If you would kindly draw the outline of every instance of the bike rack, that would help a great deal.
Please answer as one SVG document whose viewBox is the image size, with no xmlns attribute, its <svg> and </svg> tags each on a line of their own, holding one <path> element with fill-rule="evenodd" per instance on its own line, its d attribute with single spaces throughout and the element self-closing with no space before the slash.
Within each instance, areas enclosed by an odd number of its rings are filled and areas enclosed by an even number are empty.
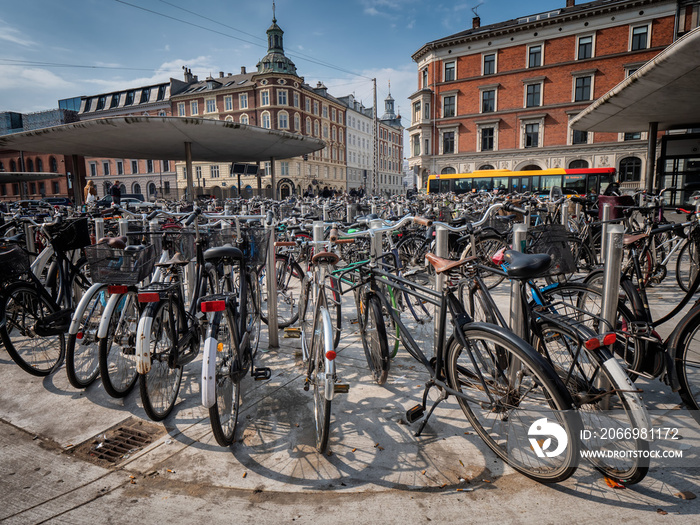
<svg viewBox="0 0 700 525">
<path fill-rule="evenodd" d="M 268 348 L 279 348 L 279 331 L 277 313 L 277 285 L 275 257 L 275 222 L 273 219 L 272 224 L 265 223 L 265 228 L 271 230 L 269 237 L 269 242 L 266 266 L 266 275 L 268 298 L 268 329 L 269 335 Z"/>
<path fill-rule="evenodd" d="M 439 257 L 444 258 L 448 258 L 449 253 L 448 238 L 449 230 L 441 225 L 436 225 L 436 233 L 435 254 Z M 445 284 L 446 276 L 436 274 L 435 285 L 435 291 L 440 294 L 441 294 Z M 440 316 L 438 315 L 436 309 L 436 315 L 434 315 L 434 340 L 437 341 L 440 327 Z"/>
<path fill-rule="evenodd" d="M 510 316 L 510 329 L 518 336 L 524 339 L 526 335 L 525 320 L 521 295 L 520 283 L 516 280 L 511 280 Z M 527 222 L 513 225 L 513 241 L 512 250 L 522 252 L 526 241 L 528 226 Z"/>
<path fill-rule="evenodd" d="M 611 205 L 607 203 L 603 205 L 602 221 L 601 240 L 601 259 L 606 254 L 607 246 L 606 246 L 608 238 L 607 236 L 608 226 L 610 220 L 612 209 Z"/>
</svg>

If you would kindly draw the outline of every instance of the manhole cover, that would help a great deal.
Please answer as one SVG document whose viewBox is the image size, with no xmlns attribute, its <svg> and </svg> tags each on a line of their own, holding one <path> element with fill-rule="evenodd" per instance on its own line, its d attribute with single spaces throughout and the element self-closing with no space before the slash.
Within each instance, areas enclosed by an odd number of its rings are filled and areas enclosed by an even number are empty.
<svg viewBox="0 0 700 525">
<path fill-rule="evenodd" d="M 163 435 L 167 433 L 166 429 L 162 426 L 135 418 L 130 418 L 103 432 L 72 449 L 70 453 L 79 458 L 105 466 L 114 465 L 134 454 Z"/>
</svg>

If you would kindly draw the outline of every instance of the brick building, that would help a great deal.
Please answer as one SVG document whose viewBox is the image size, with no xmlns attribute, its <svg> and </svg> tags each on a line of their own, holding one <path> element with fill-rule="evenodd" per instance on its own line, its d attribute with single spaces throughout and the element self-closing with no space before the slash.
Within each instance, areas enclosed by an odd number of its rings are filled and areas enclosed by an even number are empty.
<svg viewBox="0 0 700 525">
<path fill-rule="evenodd" d="M 471 29 L 423 45 L 412 57 L 418 66 L 418 90 L 411 95 L 411 124 L 409 128 L 409 165 L 420 177 L 423 185 L 431 173 L 469 172 L 478 169 L 527 169 L 601 167 L 615 167 L 625 188 L 643 187 L 647 155 L 646 133 L 588 133 L 572 130 L 568 122 L 578 113 L 672 43 L 678 36 L 698 26 L 698 2 L 659 0 L 602 0 L 576 5 L 574 0 L 567 0 L 559 9 L 484 26 L 475 17 Z"/>
</svg>

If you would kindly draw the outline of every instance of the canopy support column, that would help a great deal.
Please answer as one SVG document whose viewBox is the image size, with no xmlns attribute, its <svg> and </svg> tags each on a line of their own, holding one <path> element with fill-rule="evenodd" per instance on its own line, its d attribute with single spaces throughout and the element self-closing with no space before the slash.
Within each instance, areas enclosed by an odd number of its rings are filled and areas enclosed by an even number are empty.
<svg viewBox="0 0 700 525">
<path fill-rule="evenodd" d="M 649 128 L 648 135 L 646 173 L 645 172 L 646 189 L 648 193 L 653 193 L 655 185 L 654 182 L 656 158 L 656 148 L 657 140 L 658 122 L 649 122 Z M 661 181 L 656 181 L 658 186 Z"/>
<path fill-rule="evenodd" d="M 186 200 L 189 202 L 194 202 L 193 172 L 191 146 L 191 142 L 185 142 L 186 173 Z"/>
</svg>

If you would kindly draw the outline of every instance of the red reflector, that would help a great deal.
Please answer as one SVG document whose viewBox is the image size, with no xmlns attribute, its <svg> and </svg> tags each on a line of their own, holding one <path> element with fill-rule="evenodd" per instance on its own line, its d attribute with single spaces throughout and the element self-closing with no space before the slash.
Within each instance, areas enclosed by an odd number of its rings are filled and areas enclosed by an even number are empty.
<svg viewBox="0 0 700 525">
<path fill-rule="evenodd" d="M 138 298 L 139 302 L 144 303 L 150 303 L 159 302 L 160 298 L 159 293 L 155 292 L 145 292 L 138 294 Z"/>
<path fill-rule="evenodd" d="M 206 313 L 211 312 L 216 312 L 225 310 L 226 304 L 224 300 L 217 300 L 215 301 L 207 301 L 201 303 L 201 308 L 202 312 Z"/>
<path fill-rule="evenodd" d="M 616 334 L 614 333 L 609 333 L 604 336 L 603 341 L 603 345 L 608 346 L 614 344 L 616 341 Z"/>
<path fill-rule="evenodd" d="M 334 360 L 336 357 L 336 352 L 334 351 L 327 351 L 325 355 L 328 360 Z"/>
<path fill-rule="evenodd" d="M 598 337 L 595 337 L 590 339 L 585 342 L 585 347 L 589 350 L 593 350 L 597 349 L 601 346 L 601 342 Z"/>
<path fill-rule="evenodd" d="M 124 285 L 111 285 L 107 287 L 110 294 L 123 294 L 127 293 L 128 289 L 128 287 Z"/>
<path fill-rule="evenodd" d="M 76 339 L 80 340 L 82 339 L 84 335 L 83 332 L 78 332 L 76 335 Z"/>
</svg>

